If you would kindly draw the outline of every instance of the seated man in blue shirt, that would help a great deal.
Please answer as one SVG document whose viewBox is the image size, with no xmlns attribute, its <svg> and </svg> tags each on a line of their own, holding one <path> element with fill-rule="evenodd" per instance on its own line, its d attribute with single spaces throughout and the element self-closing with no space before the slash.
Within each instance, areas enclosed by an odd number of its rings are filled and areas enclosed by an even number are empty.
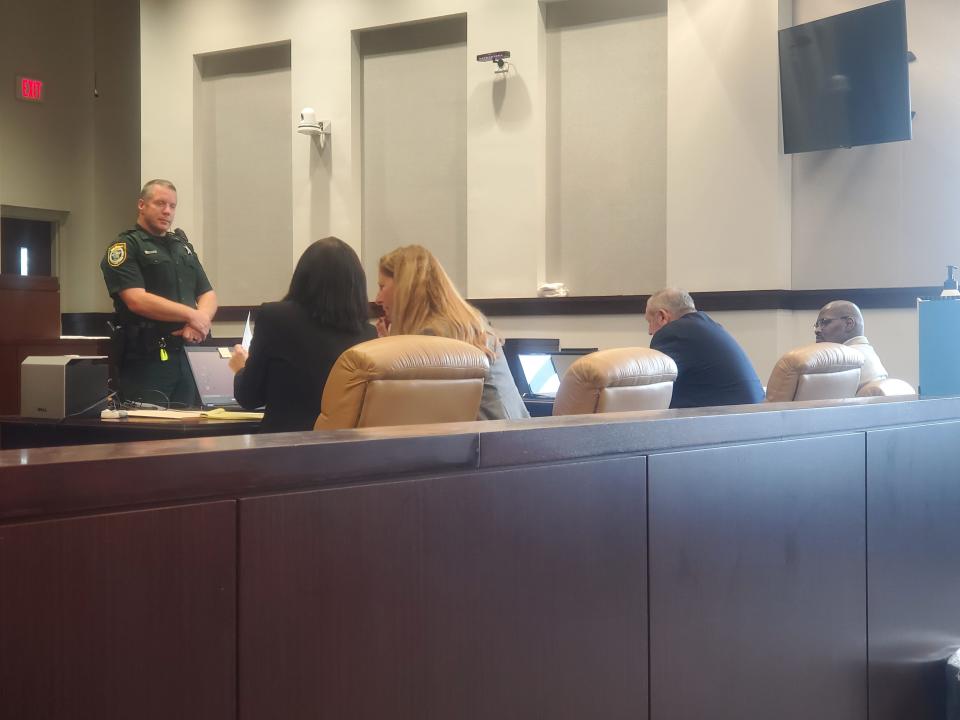
<svg viewBox="0 0 960 720">
<path fill-rule="evenodd" d="M 697 310 L 689 293 L 677 288 L 666 288 L 652 295 L 647 302 L 645 314 L 651 339 L 650 347 L 666 354 L 674 360 L 678 368 L 678 376 L 675 382 L 670 408 L 680 408 L 757 403 L 763 401 L 764 395 L 761 383 L 744 351 L 729 333 L 706 314 Z"/>
</svg>

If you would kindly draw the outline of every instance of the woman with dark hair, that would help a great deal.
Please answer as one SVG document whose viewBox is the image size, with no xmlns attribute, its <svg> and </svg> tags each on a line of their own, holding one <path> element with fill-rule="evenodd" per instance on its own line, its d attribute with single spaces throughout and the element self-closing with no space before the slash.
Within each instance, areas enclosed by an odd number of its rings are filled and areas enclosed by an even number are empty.
<svg viewBox="0 0 960 720">
<path fill-rule="evenodd" d="M 353 345 L 376 337 L 376 330 L 367 322 L 368 310 L 365 275 L 357 255 L 347 244 L 335 237 L 329 237 L 312 243 L 302 255 L 293 274 L 288 293 L 282 301 L 263 304 L 257 312 L 255 331 L 248 355 L 240 345 L 235 346 L 229 365 L 235 371 L 234 394 L 239 404 L 246 408 L 265 407 L 265 416 L 260 429 L 264 432 L 311 430 L 319 413 L 322 394 L 328 374 L 340 354 Z"/>
</svg>

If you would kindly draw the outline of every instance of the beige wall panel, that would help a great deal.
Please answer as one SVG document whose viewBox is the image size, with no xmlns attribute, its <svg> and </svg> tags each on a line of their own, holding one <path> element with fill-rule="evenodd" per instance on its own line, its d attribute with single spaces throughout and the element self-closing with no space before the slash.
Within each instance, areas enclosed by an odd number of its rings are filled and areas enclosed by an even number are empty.
<svg viewBox="0 0 960 720">
<path fill-rule="evenodd" d="M 371 298 L 376 294 L 377 258 L 402 245 L 420 244 L 431 250 L 440 260 L 458 288 L 465 293 L 467 276 L 466 195 L 466 16 L 441 21 L 401 26 L 358 34 L 358 47 L 362 57 L 363 169 L 363 255 Z"/>
<path fill-rule="evenodd" d="M 242 50 L 200 58 L 199 116 L 197 138 L 200 186 L 202 190 L 203 243 L 200 254 L 221 305 L 257 305 L 265 301 L 279 299 L 287 289 L 293 264 L 291 216 L 292 202 L 291 175 L 291 149 L 294 124 L 289 112 L 291 100 L 288 45 Z"/>
<path fill-rule="evenodd" d="M 68 280 L 69 293 L 61 296 L 63 312 L 97 310 L 111 307 L 99 269 L 99 262 L 107 246 L 121 229 L 132 226 L 136 218 L 136 203 L 141 184 L 139 168 L 140 117 L 139 10 L 138 4 L 120 0 L 95 0 L 94 45 L 97 93 L 94 102 L 94 136 L 93 151 L 94 219 L 92 240 L 61 266 L 61 281 Z"/>
<path fill-rule="evenodd" d="M 746 290 L 790 287 L 790 160 L 783 156 L 780 138 L 777 35 L 783 8 L 778 0 L 668 0 L 668 26 L 667 282 L 694 290 Z"/>
<path fill-rule="evenodd" d="M 617 0 L 582 0 L 547 6 L 547 280 L 565 283 L 573 295 L 603 295 L 651 292 L 663 286 L 665 279 L 666 227 L 666 73 L 667 45 L 666 0 L 631 1 Z"/>
<path fill-rule="evenodd" d="M 531 297 L 544 279 L 545 238 L 545 29 L 537 2 L 473 2 L 468 13 L 468 290 L 471 297 Z M 477 54 L 503 49 L 512 51 L 510 72 L 505 76 L 494 75 L 492 64 L 473 62 Z"/>
<path fill-rule="evenodd" d="M 949 90 L 960 82 L 960 56 L 956 40 L 960 19 L 960 4 L 952 0 L 927 0 L 907 3 L 908 45 L 919 59 L 910 66 L 912 103 L 916 113 L 913 141 L 802 154 L 795 157 L 793 191 L 793 280 L 796 288 L 926 286 L 943 281 L 945 264 L 956 264 L 960 258 L 956 240 L 960 233 L 960 205 L 956 201 L 956 190 L 960 185 L 960 144 L 955 139 L 960 120 L 960 95 Z M 806 22 L 873 3 L 850 0 L 795 0 L 797 22 Z"/>
</svg>

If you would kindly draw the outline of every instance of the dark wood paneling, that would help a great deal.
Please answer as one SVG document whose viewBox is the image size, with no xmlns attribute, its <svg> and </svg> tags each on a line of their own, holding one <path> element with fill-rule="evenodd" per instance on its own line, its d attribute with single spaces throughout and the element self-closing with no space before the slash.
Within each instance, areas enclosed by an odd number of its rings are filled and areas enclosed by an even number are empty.
<svg viewBox="0 0 960 720">
<path fill-rule="evenodd" d="M 57 277 L 45 276 L 21 276 L 17 274 L 0 274 L 0 291 L 22 291 L 55 292 L 59 292 L 59 282 Z"/>
<path fill-rule="evenodd" d="M 650 456 L 649 460 L 651 717 L 657 720 L 776 718 L 780 720 L 861 720 L 867 717 L 864 436 L 858 434 Z"/>
<path fill-rule="evenodd" d="M 940 421 L 960 417 L 960 398 L 909 400 L 894 398 L 874 398 L 816 403 L 787 403 L 681 411 L 657 411 L 514 421 L 492 421 L 373 429 L 199 438 L 114 445 L 0 451 L 0 519 L 83 512 L 143 504 L 216 498 L 378 479 L 404 473 L 449 472 L 475 468 L 478 462 L 486 468 L 568 461 L 607 455 L 633 454 L 727 443 L 737 443 Z"/>
<path fill-rule="evenodd" d="M 240 712 L 245 719 L 271 718 L 408 718 L 422 700 L 423 685 L 419 682 L 422 640 L 420 569 L 420 525 L 419 488 L 414 483 L 404 483 L 240 501 Z"/>
<path fill-rule="evenodd" d="M 11 345 L 0 345 L 0 414 L 15 414 L 19 412 L 20 400 L 20 383 L 18 355 L 18 347 Z"/>
<path fill-rule="evenodd" d="M 210 588 L 232 547 L 235 527 L 218 512 L 188 508 L 58 521 L 53 516 L 209 498 L 243 497 L 245 563 L 242 664 L 251 679 L 245 697 L 262 716 L 319 717 L 646 717 L 646 672 L 643 460 L 634 455 L 653 451 L 651 524 L 653 718 L 863 718 L 867 697 L 865 609 L 870 608 L 870 693 L 874 720 L 937 716 L 943 658 L 960 640 L 953 599 L 960 595 L 954 537 L 960 502 L 954 457 L 960 434 L 960 399 L 877 400 L 605 416 L 189 440 L 0 453 L 0 717 L 190 717 L 192 711 L 216 718 L 223 681 L 196 687 L 182 674 L 224 653 L 222 635 L 203 635 L 224 616 Z M 125 695 L 118 682 L 159 710 L 102 705 Z M 864 540 L 865 492 L 869 499 L 869 545 Z M 37 523 L 10 525 L 13 518 L 34 518 Z M 869 606 L 864 576 L 869 549 Z"/>
<path fill-rule="evenodd" d="M 72 718 L 162 720 L 195 718 L 205 720 L 235 717 L 235 502 L 210 504 L 0 527 L 0 714 L 5 718 L 55 719 Z"/>
<path fill-rule="evenodd" d="M 405 473 L 442 472 L 476 468 L 478 441 L 477 433 L 444 435 L 445 425 L 423 426 L 420 433 L 403 427 L 355 431 L 311 432 L 198 438 L 103 445 L 0 451 L 0 520 L 97 511 L 123 507 L 216 498 L 374 480 Z"/>
<path fill-rule="evenodd" d="M 0 344 L 28 340 L 59 338 L 60 334 L 60 307 L 59 286 L 57 278 L 38 276 L 21 276 L 0 275 Z"/>
<path fill-rule="evenodd" d="M 643 720 L 647 717 L 646 458 L 639 457 L 560 466 L 510 470 L 429 483 L 422 494 L 424 579 L 430 592 L 424 595 L 426 687 L 433 700 L 419 717 L 476 719 L 541 717 L 553 720 L 592 718 Z"/>
<path fill-rule="evenodd" d="M 645 464 L 642 457 L 545 468 L 505 471 L 241 500 L 241 606 L 240 698 L 243 718 L 457 718 L 461 720 L 500 718 L 646 718 Z"/>
<path fill-rule="evenodd" d="M 870 675 L 870 720 L 939 720 L 945 717 L 945 659 L 960 646 L 960 556 L 957 545 L 960 528 L 960 479 L 957 463 L 957 450 L 960 446 L 960 422 L 869 432 L 867 436 L 868 492 L 868 544 Z"/>
</svg>

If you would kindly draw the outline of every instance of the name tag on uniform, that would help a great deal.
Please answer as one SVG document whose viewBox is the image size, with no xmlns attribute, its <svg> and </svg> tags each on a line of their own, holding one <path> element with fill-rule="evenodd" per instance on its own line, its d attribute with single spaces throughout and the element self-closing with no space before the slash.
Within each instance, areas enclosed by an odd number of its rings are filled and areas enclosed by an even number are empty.
<svg viewBox="0 0 960 720">
<path fill-rule="evenodd" d="M 144 249 L 143 254 L 147 255 L 156 254 L 159 252 L 156 250 L 145 250 Z"/>
</svg>

